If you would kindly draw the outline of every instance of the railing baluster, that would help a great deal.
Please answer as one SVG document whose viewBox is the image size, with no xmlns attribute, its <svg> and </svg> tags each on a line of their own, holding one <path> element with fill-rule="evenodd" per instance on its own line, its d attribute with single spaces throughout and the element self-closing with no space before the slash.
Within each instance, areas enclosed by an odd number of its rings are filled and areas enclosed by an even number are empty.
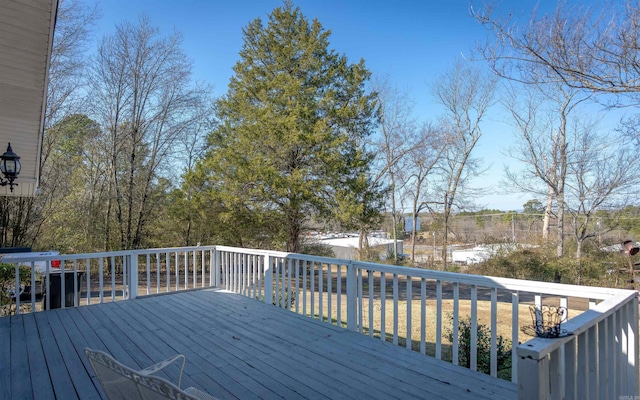
<svg viewBox="0 0 640 400">
<path fill-rule="evenodd" d="M 103 259 L 101 256 L 99 259 L 99 302 L 101 305 L 104 301 L 103 296 L 104 289 L 103 274 L 104 274 L 103 270 L 104 266 L 103 263 Z M 48 268 L 47 270 L 47 288 L 49 284 L 48 277 Z M 49 306 L 49 301 L 47 298 L 47 310 Z"/>
<path fill-rule="evenodd" d="M 125 256 L 121 256 L 122 270 L 122 300 L 126 300 L 129 294 L 128 291 L 128 277 L 129 271 L 127 262 L 129 257 Z"/>
<path fill-rule="evenodd" d="M 426 279 L 421 277 L 420 302 L 420 353 L 424 355 L 426 352 L 426 311 L 427 313 L 426 304 Z"/>
<path fill-rule="evenodd" d="M 111 275 L 111 300 L 115 302 L 116 290 L 116 283 L 115 262 L 115 257 L 111 255 L 110 259 Z"/>
<path fill-rule="evenodd" d="M 323 296 L 324 298 L 323 291 L 323 263 L 319 263 L 318 276 L 318 284 L 319 302 L 318 300 L 319 306 L 319 319 L 322 323 L 324 321 L 323 304 Z"/>
<path fill-rule="evenodd" d="M 15 262 L 14 267 L 14 278 L 15 276 L 14 285 L 14 290 L 13 294 L 15 298 L 16 310 L 16 315 L 20 315 L 20 288 L 21 284 L 20 275 L 20 264 Z M 62 297 L 62 302 L 64 305 L 64 294 Z M 66 293 L 63 290 L 62 293 Z"/>
<path fill-rule="evenodd" d="M 295 310 L 296 314 L 299 314 L 300 307 L 299 306 L 300 297 L 299 282 L 300 267 L 302 264 L 302 260 L 296 260 L 294 264 L 295 266 L 295 277 L 294 281 L 295 295 Z"/>
<path fill-rule="evenodd" d="M 139 284 L 138 280 L 139 276 L 139 257 L 138 253 L 133 253 L 126 256 L 127 262 L 128 267 L 131 275 L 130 277 L 128 291 L 128 299 L 134 299 L 138 297 L 138 288 Z"/>
<path fill-rule="evenodd" d="M 333 277 L 332 270 L 332 265 L 330 262 L 327 266 L 327 304 L 328 322 L 332 324 L 333 316 L 333 311 L 332 296 L 333 292 L 332 275 Z"/>
<path fill-rule="evenodd" d="M 363 277 L 362 272 L 363 274 L 363 269 L 358 267 L 357 272 L 357 311 L 358 317 L 357 330 L 358 334 L 363 332 Z"/>
<path fill-rule="evenodd" d="M 436 355 L 435 355 L 437 359 L 442 359 L 442 297 L 442 283 L 439 279 L 436 282 Z"/>
<path fill-rule="evenodd" d="M 564 360 L 563 354 L 567 354 L 562 349 L 568 346 L 571 347 L 572 343 L 568 343 L 553 351 L 550 355 L 548 364 L 549 372 L 548 370 L 549 380 L 549 388 L 546 389 L 548 393 L 544 398 L 548 397 L 549 393 L 553 399 L 561 399 L 565 398 L 566 385 L 564 383 L 563 377 L 567 375 L 567 371 L 563 369 L 563 365 L 569 364 L 568 362 Z M 569 363 L 572 367 L 575 367 L 575 363 Z M 576 373 L 568 373 L 572 375 Z"/>
<path fill-rule="evenodd" d="M 587 380 L 588 375 L 587 370 L 589 364 L 587 344 L 588 335 L 588 331 L 577 336 L 576 372 L 576 398 L 583 399 L 588 399 L 588 394 L 587 390 L 588 386 Z"/>
<path fill-rule="evenodd" d="M 608 359 L 608 334 L 607 325 L 608 319 L 604 319 L 597 324 L 598 343 L 597 348 L 598 354 L 598 358 L 604 360 Z M 597 396 L 594 398 L 603 399 L 608 395 L 608 386 L 609 379 L 608 374 L 609 372 L 607 364 L 596 363 L 597 374 L 598 378 Z"/>
<path fill-rule="evenodd" d="M 558 381 L 564 391 L 556 393 L 559 396 L 568 396 L 565 398 L 577 398 L 577 387 L 579 384 L 577 372 L 577 355 L 576 350 L 577 344 L 575 338 L 573 338 L 563 346 L 562 345 L 563 351 L 557 350 L 558 354 L 564 353 L 564 357 L 560 356 L 558 360 L 559 369 L 560 371 L 564 371 L 564 380 L 562 376 L 560 376 L 556 379 L 552 379 L 551 382 Z M 549 375 L 554 378 L 553 370 Z M 559 362 L 561 359 L 563 363 Z"/>
<path fill-rule="evenodd" d="M 304 261 L 303 266 L 303 273 L 302 282 L 303 288 L 302 293 L 303 309 L 302 313 L 303 315 L 307 315 L 307 299 L 308 295 L 307 290 L 307 271 L 309 267 L 309 263 L 308 261 Z M 311 316 L 313 316 L 313 313 L 311 313 Z"/>
<path fill-rule="evenodd" d="M 384 271 L 380 275 L 380 300 L 381 298 L 380 307 L 380 321 L 381 319 L 380 328 L 380 338 L 382 341 L 386 341 L 386 276 Z"/>
<path fill-rule="evenodd" d="M 471 290 L 470 297 L 471 295 L 470 304 L 471 309 L 470 312 L 470 356 L 469 364 L 470 362 L 470 369 L 477 372 L 478 349 L 477 332 L 478 334 L 477 307 L 477 289 L 476 285 L 472 285 Z M 517 358 L 515 355 L 516 351 L 513 351 L 515 360 Z"/>
<path fill-rule="evenodd" d="M 615 314 L 613 314 L 611 318 L 606 320 L 607 322 L 606 331 L 607 329 L 607 340 L 608 347 L 607 352 L 609 357 L 608 360 L 608 385 L 609 392 L 607 396 L 613 400 L 617 389 L 617 384 L 616 380 L 617 366 L 616 362 L 617 356 L 617 351 L 615 345 L 616 339 Z"/>
<path fill-rule="evenodd" d="M 77 259 L 73 259 L 73 268 L 74 280 L 73 278 L 74 284 L 73 288 L 74 300 L 74 305 L 76 308 L 79 304 L 79 301 L 80 293 L 78 285 L 78 273 L 77 266 L 78 268 Z"/>
<path fill-rule="evenodd" d="M 356 317 L 357 309 L 357 287 L 356 268 L 353 263 L 347 263 L 347 279 L 346 283 L 347 303 L 347 329 L 353 331 L 357 331 L 357 315 Z M 313 279 L 310 281 L 313 282 Z"/>
<path fill-rule="evenodd" d="M 273 304 L 279 307 L 278 302 L 278 296 L 280 284 L 280 259 L 276 257 L 272 257 L 271 262 L 272 280 L 272 284 L 271 291 L 272 289 Z"/>
<path fill-rule="evenodd" d="M 586 350 L 588 353 L 586 361 L 587 367 L 587 374 L 585 382 L 587 382 L 588 390 L 588 399 L 596 399 L 599 391 L 598 384 L 597 368 L 598 362 L 598 357 L 597 353 L 598 349 L 597 344 L 597 338 L 598 334 L 597 329 L 597 325 L 593 325 L 587 332 L 587 343 Z"/>
<path fill-rule="evenodd" d="M 166 283 L 166 292 L 170 292 L 171 285 L 170 276 L 171 278 L 170 269 L 170 256 L 169 252 L 165 252 L 165 263 Z"/>
<path fill-rule="evenodd" d="M 511 339 L 512 346 L 511 357 L 511 363 L 512 367 L 511 372 L 511 381 L 517 384 L 517 356 L 516 351 L 512 350 L 519 341 L 519 294 L 516 290 L 516 292 L 512 292 L 512 315 L 511 322 L 512 326 Z"/>
<path fill-rule="evenodd" d="M 637 322 L 638 318 L 639 310 L 635 300 L 629 303 L 630 317 L 628 326 L 629 332 L 629 341 L 630 345 L 628 366 L 629 370 L 630 388 L 636 394 L 640 393 L 640 372 L 638 356 L 639 346 L 639 327 Z"/>
<path fill-rule="evenodd" d="M 49 293 L 51 285 L 50 276 L 51 263 L 50 261 L 46 261 L 45 266 L 45 285 L 46 291 L 45 310 L 49 310 L 50 308 L 50 297 L 51 297 Z"/>
<path fill-rule="evenodd" d="M 30 269 L 31 291 L 31 307 L 32 313 L 36 311 L 35 299 L 36 301 L 36 283 L 35 279 L 36 273 L 35 268 L 35 264 L 32 260 L 32 262 L 30 262 Z M 79 296 L 80 292 L 79 294 L 78 292 L 78 298 Z M 76 305 L 78 305 L 77 302 Z"/>
<path fill-rule="evenodd" d="M 91 271 L 90 273 L 91 266 L 90 259 L 86 259 L 85 262 L 86 267 L 87 285 L 87 297 L 86 304 L 89 305 L 91 304 Z"/>
<path fill-rule="evenodd" d="M 188 286 L 189 284 L 189 277 L 188 275 L 189 271 L 188 252 L 189 251 L 184 251 L 184 288 L 185 290 L 189 288 Z"/>
<path fill-rule="evenodd" d="M 374 280 L 373 271 L 368 270 L 368 322 L 369 336 L 372 337 L 374 336 L 374 319 L 373 315 L 374 311 Z"/>
<path fill-rule="evenodd" d="M 395 345 L 398 345 L 398 287 L 398 275 L 393 273 L 393 279 L 392 283 L 393 287 L 393 339 L 392 343 Z"/>
<path fill-rule="evenodd" d="M 175 274 L 175 291 L 178 291 L 180 286 L 179 279 L 179 256 L 177 250 L 174 254 Z"/>
<path fill-rule="evenodd" d="M 148 252 L 146 255 L 146 261 L 145 265 L 146 273 L 146 294 L 149 295 L 151 294 L 150 289 L 150 255 Z"/>
<path fill-rule="evenodd" d="M 287 262 L 287 287 L 286 285 L 287 291 L 287 310 L 291 310 L 291 297 L 292 289 L 291 291 L 292 275 L 292 259 L 288 259 Z M 329 298 L 331 294 L 329 289 Z M 329 308 L 330 308 L 330 304 L 331 304 L 329 299 Z"/>
<path fill-rule="evenodd" d="M 60 300 L 61 308 L 66 308 L 66 298 L 65 293 L 66 295 L 65 285 L 66 281 L 65 276 L 65 261 L 61 259 L 60 264 Z M 17 293 L 19 293 L 19 278 L 16 283 L 18 284 L 16 287 Z M 19 264 L 16 264 L 16 274 L 19 268 Z M 18 297 L 16 305 L 19 305 L 19 294 Z M 18 277 L 17 273 L 15 277 Z"/>
<path fill-rule="evenodd" d="M 453 282 L 453 309 L 452 332 L 452 362 L 455 366 L 459 364 L 459 286 L 458 282 Z"/>
<path fill-rule="evenodd" d="M 315 316 L 315 311 L 316 313 L 315 304 L 315 296 L 316 298 L 315 289 L 315 269 L 316 263 L 314 260 L 311 264 L 310 275 L 310 304 L 311 308 L 310 313 L 310 315 L 313 319 Z"/>
<path fill-rule="evenodd" d="M 623 381 L 624 369 L 624 365 L 626 362 L 626 347 L 624 343 L 626 339 L 623 331 L 622 324 L 623 322 L 619 311 L 614 313 L 615 320 L 616 344 L 617 342 L 616 351 L 616 389 L 617 393 L 622 393 L 624 389 Z"/>
<path fill-rule="evenodd" d="M 490 370 L 491 376 L 497 377 L 497 371 L 498 367 L 497 362 L 497 288 L 491 288 L 491 334 L 490 363 Z"/>
<path fill-rule="evenodd" d="M 156 259 L 156 293 L 160 293 L 161 289 L 161 279 L 160 260 L 160 255 L 159 253 L 155 253 Z"/>
<path fill-rule="evenodd" d="M 342 309 L 341 311 L 342 305 L 342 264 L 337 264 L 337 290 L 336 288 L 337 296 L 337 326 L 342 327 Z"/>
<path fill-rule="evenodd" d="M 406 298 L 407 296 L 406 305 L 406 334 L 405 347 L 408 349 L 412 349 L 412 328 L 411 324 L 412 320 L 412 277 L 407 275 L 406 280 Z"/>
<path fill-rule="evenodd" d="M 201 250 L 200 252 L 201 260 L 201 286 L 203 289 L 206 285 L 206 269 L 205 264 L 206 266 L 205 254 L 205 250 Z"/>
</svg>

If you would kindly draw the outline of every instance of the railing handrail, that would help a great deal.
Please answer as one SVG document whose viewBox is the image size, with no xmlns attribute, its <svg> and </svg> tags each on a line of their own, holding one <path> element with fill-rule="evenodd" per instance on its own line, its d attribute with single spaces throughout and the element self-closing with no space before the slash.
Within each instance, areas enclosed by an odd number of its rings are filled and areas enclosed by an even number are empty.
<svg viewBox="0 0 640 400">
<path fill-rule="evenodd" d="M 98 258 L 119 257 L 119 256 L 161 253 L 169 251 L 172 252 L 180 252 L 198 250 L 215 250 L 216 246 L 210 245 L 212 246 L 192 246 L 165 248 L 141 249 L 124 250 L 104 252 L 71 254 L 46 255 L 38 255 L 15 258 L 6 258 L 0 257 L 0 262 L 11 263 L 22 263 L 24 264 L 32 262 L 58 260 L 83 260 L 89 258 L 94 259 Z"/>
<path fill-rule="evenodd" d="M 451 272 L 406 267 L 372 263 L 357 261 L 353 261 L 354 265 L 359 266 L 363 269 L 371 269 L 376 271 L 401 275 L 410 275 L 414 277 L 439 280 L 455 283 L 474 285 L 489 288 L 505 289 L 513 291 L 522 291 L 534 293 L 538 292 L 551 295 L 558 295 L 571 297 L 584 298 L 603 300 L 625 291 L 624 289 L 606 288 L 526 280 Z M 412 273 L 407 273 L 408 269 Z"/>
<path fill-rule="evenodd" d="M 419 278 L 423 278 L 484 287 L 545 294 L 599 300 L 607 299 L 622 293 L 627 293 L 624 289 L 607 288 L 535 281 L 451 272 L 440 271 L 383 264 L 326 257 L 267 250 L 246 249 L 224 246 L 216 246 L 216 250 L 233 252 L 246 254 L 267 255 L 284 258 L 293 258 L 301 260 L 331 264 L 352 265 L 361 269 L 401 275 L 408 275 Z"/>
</svg>

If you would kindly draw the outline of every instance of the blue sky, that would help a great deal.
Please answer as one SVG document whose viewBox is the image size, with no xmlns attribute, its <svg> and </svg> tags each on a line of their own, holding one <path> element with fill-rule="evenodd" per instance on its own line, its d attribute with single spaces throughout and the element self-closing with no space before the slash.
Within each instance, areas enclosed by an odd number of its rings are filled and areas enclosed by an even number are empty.
<svg viewBox="0 0 640 400">
<path fill-rule="evenodd" d="M 480 7 L 483 2 L 474 0 L 415 0 L 411 1 L 349 0 L 298 0 L 294 2 L 308 19 L 317 18 L 325 29 L 331 30 L 330 44 L 333 49 L 346 55 L 354 63 L 362 57 L 373 74 L 388 75 L 392 83 L 402 89 L 406 89 L 416 105 L 415 114 L 419 121 L 435 120 L 441 110 L 432 102 L 430 87 L 434 79 L 448 67 L 456 57 L 468 54 L 478 41 L 484 41 L 488 32 L 469 15 L 470 4 Z M 152 23 L 166 33 L 175 29 L 183 34 L 185 51 L 193 62 L 194 79 L 213 84 L 215 96 L 224 94 L 242 43 L 242 28 L 258 16 L 265 20 L 272 9 L 283 4 L 280 0 L 85 0 L 89 4 L 97 4 L 102 14 L 95 33 L 96 38 L 113 33 L 115 24 L 124 21 L 134 21 L 143 13 L 149 16 Z M 483 176 L 475 179 L 473 185 L 477 187 L 495 187 L 487 192 L 495 193 L 477 199 L 478 206 L 495 209 L 520 209 L 531 196 L 499 195 L 497 185 L 502 178 L 504 151 L 512 139 L 511 129 L 504 122 L 503 112 L 496 106 L 487 119 L 476 155 L 484 160 L 484 166 L 490 168 Z M 517 16 L 527 17 L 539 2 L 540 11 L 553 9 L 557 2 L 548 0 L 520 0 L 511 2 L 504 1 L 501 7 Z"/>
</svg>

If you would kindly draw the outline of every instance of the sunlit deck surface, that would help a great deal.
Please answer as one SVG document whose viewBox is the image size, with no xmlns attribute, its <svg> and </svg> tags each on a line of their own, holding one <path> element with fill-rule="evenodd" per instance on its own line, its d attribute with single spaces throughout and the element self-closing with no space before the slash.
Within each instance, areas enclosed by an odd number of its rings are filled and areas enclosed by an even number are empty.
<svg viewBox="0 0 640 400">
<path fill-rule="evenodd" d="M 206 289 L 86 306 L 0 318 L 0 399 L 92 399 L 105 398 L 83 352 L 85 346 L 104 350 L 126 365 L 143 368 L 178 353 L 184 354 L 187 358 L 182 387 L 194 386 L 223 399 L 488 399 L 514 399 L 518 396 L 514 384 L 455 366 L 354 332 L 298 315 L 252 299 L 212 289 Z M 170 367 L 165 378 L 175 378 L 178 369 Z"/>
</svg>

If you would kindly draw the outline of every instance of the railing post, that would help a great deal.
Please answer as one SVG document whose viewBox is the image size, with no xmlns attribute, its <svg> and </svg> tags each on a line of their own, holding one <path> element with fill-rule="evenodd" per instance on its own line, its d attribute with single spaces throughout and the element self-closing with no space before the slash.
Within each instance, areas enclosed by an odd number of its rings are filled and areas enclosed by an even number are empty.
<svg viewBox="0 0 640 400">
<path fill-rule="evenodd" d="M 270 254 L 265 254 L 264 259 L 264 302 L 267 304 L 273 304 L 273 272 L 271 266 L 272 265 L 271 258 Z"/>
<path fill-rule="evenodd" d="M 346 289 L 347 295 L 347 329 L 352 331 L 356 331 L 357 327 L 357 289 L 356 268 L 351 261 L 347 265 L 346 263 L 347 271 Z"/>
<path fill-rule="evenodd" d="M 639 313 L 637 300 L 633 299 L 630 305 L 631 313 L 631 320 L 629 325 L 630 335 L 629 334 L 630 341 L 630 345 L 634 348 L 629 352 L 630 358 L 633 358 L 633 363 L 630 363 L 629 368 L 631 369 L 630 373 L 632 374 L 631 384 L 635 395 L 640 395 L 640 382 L 639 377 L 640 369 L 639 362 L 640 350 L 639 346 L 640 344 L 638 328 L 638 323 Z"/>
<path fill-rule="evenodd" d="M 138 296 L 138 253 L 133 252 L 128 256 L 129 260 L 129 271 L 130 275 L 129 284 L 129 299 L 136 299 Z M 148 264 L 146 268 L 149 268 Z"/>
<path fill-rule="evenodd" d="M 212 249 L 214 250 L 210 250 L 210 286 L 219 287 L 219 253 L 217 249 Z"/>
<path fill-rule="evenodd" d="M 518 389 L 518 399 L 545 400 L 549 398 L 549 390 L 550 386 L 549 379 L 549 358 L 546 356 L 539 360 L 529 357 L 524 357 L 518 354 L 518 362 L 517 369 L 518 377 L 517 381 Z M 518 346 L 517 350 L 521 349 Z"/>
</svg>

